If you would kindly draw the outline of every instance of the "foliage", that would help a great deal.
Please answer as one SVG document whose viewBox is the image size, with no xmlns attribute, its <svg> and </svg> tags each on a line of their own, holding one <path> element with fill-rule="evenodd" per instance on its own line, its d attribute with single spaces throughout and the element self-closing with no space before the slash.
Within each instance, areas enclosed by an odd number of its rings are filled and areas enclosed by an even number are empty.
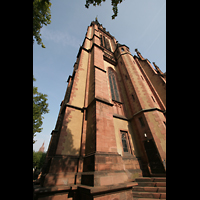
<svg viewBox="0 0 200 200">
<path fill-rule="evenodd" d="M 118 12 L 118 8 L 117 5 L 123 1 L 121 0 L 111 0 L 111 5 L 113 6 L 112 9 L 114 14 L 112 15 L 112 19 L 116 19 L 114 18 L 116 17 Z M 93 6 L 100 5 L 101 5 L 101 2 L 105 2 L 107 0 L 86 0 L 86 2 L 85 7 L 88 8 L 89 8 L 90 4 L 93 4 Z"/>
<path fill-rule="evenodd" d="M 49 112 L 48 108 L 47 97 L 46 99 L 47 95 L 45 94 L 39 93 L 37 90 L 38 88 L 34 86 L 33 87 L 33 143 L 35 143 L 34 138 L 36 132 L 41 132 L 42 130 L 41 125 L 42 127 L 42 119 L 45 118 L 41 115 Z M 37 81 L 36 80 L 33 76 L 33 81 Z"/>
<path fill-rule="evenodd" d="M 43 26 L 44 25 L 46 26 L 51 23 L 51 14 L 50 10 L 51 2 L 50 4 L 49 0 L 33 0 L 33 35 L 35 38 L 37 42 L 37 44 L 41 45 L 44 49 L 45 47 L 45 46 L 42 41 L 41 37 L 40 30 Z M 33 42 L 34 44 L 34 40 L 33 38 Z"/>
<path fill-rule="evenodd" d="M 37 169 L 43 168 L 42 167 L 43 165 L 46 157 L 46 153 L 44 152 L 37 152 L 33 151 L 33 167 L 37 167 Z"/>
</svg>

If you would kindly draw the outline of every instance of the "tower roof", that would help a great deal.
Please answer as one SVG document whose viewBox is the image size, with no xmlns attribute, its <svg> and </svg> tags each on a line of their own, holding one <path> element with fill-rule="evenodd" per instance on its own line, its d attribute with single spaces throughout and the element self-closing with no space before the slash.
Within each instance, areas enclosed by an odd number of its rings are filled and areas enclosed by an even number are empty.
<svg viewBox="0 0 200 200">
<path fill-rule="evenodd" d="M 40 146 L 39 152 L 44 152 L 44 147 L 45 149 L 44 145 L 44 141 L 41 147 Z"/>
<path fill-rule="evenodd" d="M 98 26 L 100 29 L 102 31 L 108 35 L 113 38 L 115 36 L 113 36 L 108 32 L 110 31 L 106 31 L 106 27 L 105 29 L 102 24 L 100 24 L 97 18 L 98 17 L 95 17 L 95 21 L 92 21 L 90 25 L 91 26 L 93 24 L 99 25 Z"/>
</svg>

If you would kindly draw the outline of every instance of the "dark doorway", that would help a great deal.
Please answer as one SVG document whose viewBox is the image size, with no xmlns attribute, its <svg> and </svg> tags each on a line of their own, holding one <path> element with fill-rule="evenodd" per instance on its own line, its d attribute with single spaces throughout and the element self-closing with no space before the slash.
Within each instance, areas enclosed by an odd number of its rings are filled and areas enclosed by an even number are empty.
<svg viewBox="0 0 200 200">
<path fill-rule="evenodd" d="M 149 139 L 151 140 L 144 141 L 144 145 L 146 153 L 148 158 L 151 171 L 151 173 L 165 173 L 165 170 L 160 158 L 157 148 L 153 139 Z"/>
</svg>

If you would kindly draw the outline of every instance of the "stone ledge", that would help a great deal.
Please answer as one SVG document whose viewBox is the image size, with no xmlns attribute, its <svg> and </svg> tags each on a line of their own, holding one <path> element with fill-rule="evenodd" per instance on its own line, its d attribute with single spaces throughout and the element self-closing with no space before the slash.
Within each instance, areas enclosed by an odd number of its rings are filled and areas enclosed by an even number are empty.
<svg viewBox="0 0 200 200">
<path fill-rule="evenodd" d="M 38 187 L 36 188 L 35 186 L 34 192 L 37 193 L 42 193 L 51 192 L 64 191 L 72 189 L 72 188 L 75 189 L 74 185 L 73 187 L 71 186 L 50 186 L 48 187 Z M 76 187 L 77 189 L 77 186 Z"/>
<path fill-rule="evenodd" d="M 134 182 L 125 182 L 127 183 L 122 183 L 115 185 L 100 186 L 90 187 L 92 186 L 81 185 L 76 188 L 78 189 L 85 193 L 90 194 L 102 193 L 102 192 L 104 193 L 113 192 L 117 190 L 117 191 L 122 190 L 132 189 L 133 185 L 134 186 L 138 184 Z"/>
<path fill-rule="evenodd" d="M 85 158 L 92 155 L 98 155 L 111 156 L 121 156 L 119 153 L 115 152 L 108 152 L 96 151 L 98 152 L 93 152 L 88 154 L 84 156 Z"/>
<path fill-rule="evenodd" d="M 121 119 L 127 121 L 129 121 L 129 119 L 121 115 L 117 114 L 113 114 L 113 117 L 116 118 Z"/>
<path fill-rule="evenodd" d="M 101 69 L 101 68 L 94 65 L 94 67 L 106 73 L 107 72 L 103 69 Z"/>
<path fill-rule="evenodd" d="M 117 190 L 119 190 L 131 188 L 134 186 L 136 186 L 139 184 L 136 182 L 127 182 L 125 183 L 121 183 L 116 185 L 102 186 L 95 186 L 95 187 L 83 185 L 82 184 L 78 184 L 74 185 L 75 184 L 70 185 L 50 186 L 44 187 L 38 186 L 34 186 L 34 193 L 40 193 L 59 192 L 63 191 L 75 190 L 79 189 L 84 190 L 84 193 L 90 193 L 95 194 L 93 193 L 109 192 Z M 135 180 L 131 180 L 129 181 L 133 181 Z"/>
</svg>

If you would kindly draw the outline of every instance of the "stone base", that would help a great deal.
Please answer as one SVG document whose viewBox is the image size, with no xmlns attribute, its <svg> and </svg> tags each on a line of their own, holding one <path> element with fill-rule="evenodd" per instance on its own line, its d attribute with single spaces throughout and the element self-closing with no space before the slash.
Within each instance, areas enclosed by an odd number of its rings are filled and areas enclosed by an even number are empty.
<svg viewBox="0 0 200 200">
<path fill-rule="evenodd" d="M 77 173 L 73 172 L 69 173 L 71 172 L 64 173 L 66 172 L 63 172 L 59 173 L 49 173 L 45 176 L 44 181 L 42 184 L 42 186 L 48 187 L 49 186 L 56 186 L 71 185 L 75 183 L 75 178 Z"/>
<path fill-rule="evenodd" d="M 51 186 L 66 185 L 70 185 L 75 183 L 75 177 L 77 173 L 78 158 L 80 157 L 76 156 L 70 155 L 65 156 L 59 155 L 57 155 L 53 157 L 52 156 L 51 160 L 48 165 L 49 165 L 47 172 L 42 175 L 41 184 L 43 186 Z"/>
<path fill-rule="evenodd" d="M 110 199 L 117 200 L 131 200 L 133 199 L 132 194 L 132 187 L 138 183 L 128 182 L 126 183 L 113 185 L 107 186 L 98 186 L 94 187 L 84 186 L 78 186 L 79 196 L 80 200 L 106 200 Z"/>
<path fill-rule="evenodd" d="M 56 186 L 52 187 L 35 187 L 33 198 L 33 200 L 78 200 L 79 198 L 77 196 L 77 186 Z"/>
<path fill-rule="evenodd" d="M 106 200 L 110 199 L 117 200 L 131 200 L 133 199 L 132 194 L 132 187 L 138 184 L 135 182 L 126 182 L 126 183 L 107 186 L 99 186 L 93 187 L 82 185 L 61 186 L 47 187 L 36 187 L 35 189 L 34 196 L 33 200 L 85 200 Z"/>
<path fill-rule="evenodd" d="M 42 175 L 41 185 L 46 187 L 47 186 L 53 186 L 79 184 L 91 186 L 95 186 L 112 185 L 126 182 L 142 176 L 142 172 L 140 168 L 138 160 L 132 155 L 125 156 L 123 157 L 117 153 L 109 153 L 97 152 L 99 153 L 94 153 L 87 156 L 83 157 L 83 172 L 77 172 L 78 157 L 72 156 L 54 156 L 51 162 L 50 168 L 47 174 Z"/>
<path fill-rule="evenodd" d="M 132 155 L 131 154 L 124 157 L 117 153 L 109 153 L 97 152 L 95 153 L 94 153 L 84 157 L 83 171 L 81 175 L 81 184 L 91 186 L 95 186 L 112 185 L 126 182 L 129 180 L 134 180 L 134 178 L 140 177 L 142 176 L 142 172 L 140 168 L 138 160 Z"/>
<path fill-rule="evenodd" d="M 117 184 L 126 182 L 128 181 L 128 177 L 126 172 L 124 171 L 97 171 L 95 172 L 83 172 L 81 176 L 81 183 L 82 185 L 93 186 L 105 186 Z"/>
</svg>

